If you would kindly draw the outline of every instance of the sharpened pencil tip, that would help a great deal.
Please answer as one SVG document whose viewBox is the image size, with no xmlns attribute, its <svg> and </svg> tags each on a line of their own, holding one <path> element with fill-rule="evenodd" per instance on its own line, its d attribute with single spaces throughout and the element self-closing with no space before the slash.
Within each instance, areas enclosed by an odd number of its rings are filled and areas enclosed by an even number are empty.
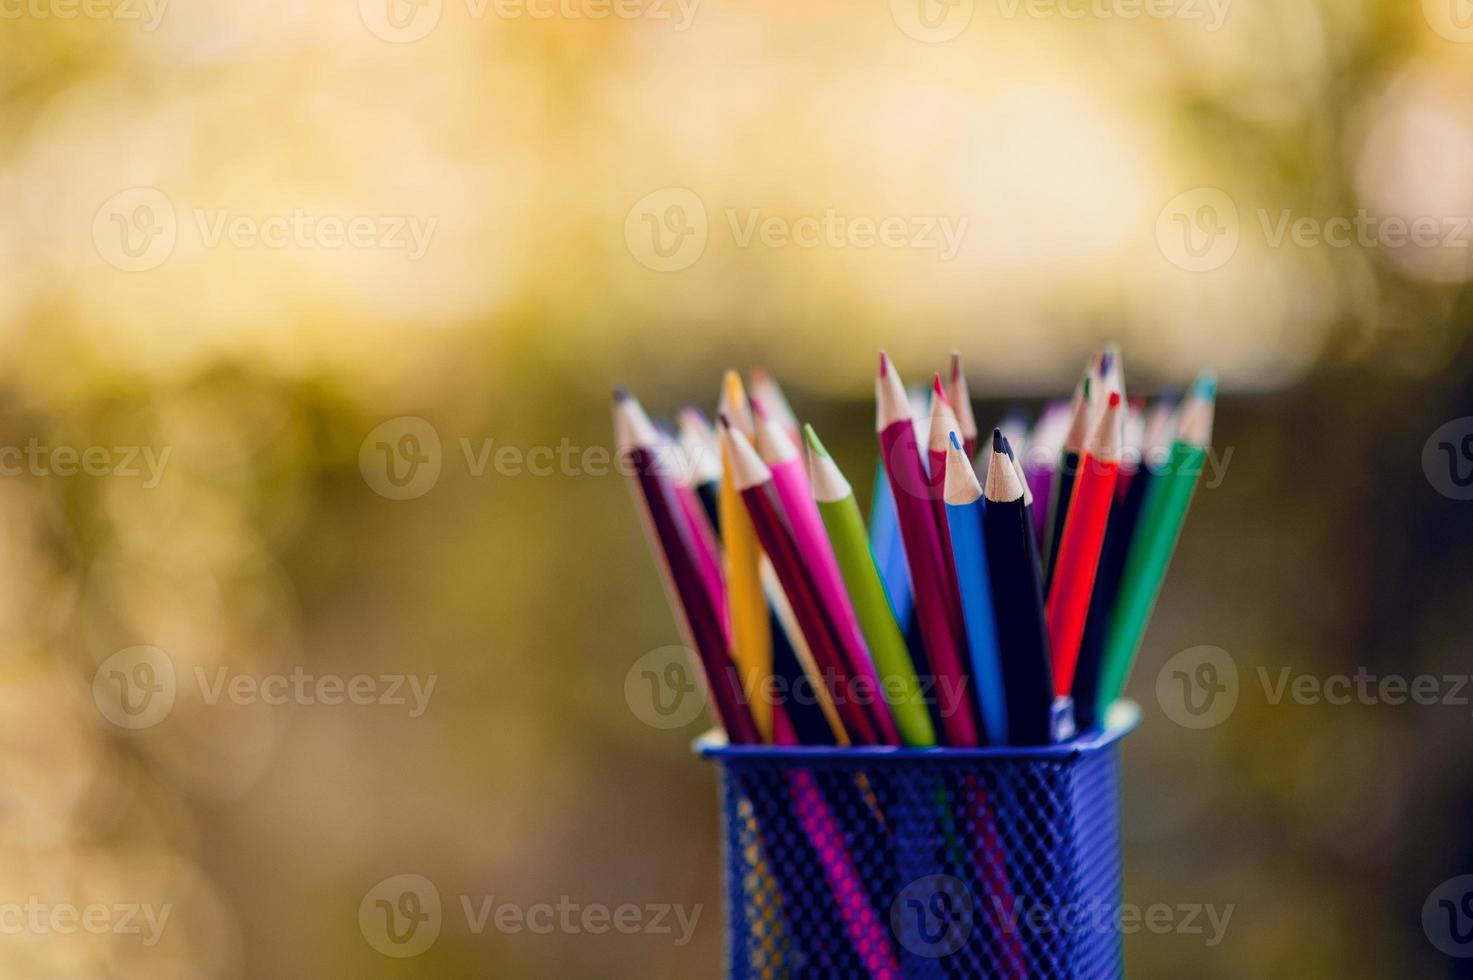
<svg viewBox="0 0 1473 980">
<path fill-rule="evenodd" d="M 962 443 L 957 433 L 953 431 L 949 435 L 951 444 L 956 450 L 961 451 L 963 448 Z"/>
<path fill-rule="evenodd" d="M 949 400 L 939 372 L 933 375 L 933 395 L 944 404 L 949 404 Z"/>
<path fill-rule="evenodd" d="M 1109 398 L 1108 405 L 1111 407 L 1117 407 L 1121 401 L 1121 394 L 1117 391 L 1112 391 Z"/>
<path fill-rule="evenodd" d="M 994 427 L 992 435 L 992 447 L 994 453 L 1000 453 L 1004 452 L 1003 446 L 1004 442 L 1003 435 L 1000 428 Z"/>
<path fill-rule="evenodd" d="M 731 421 L 728 415 L 724 412 L 718 414 L 718 423 L 723 430 L 731 430 Z"/>
<path fill-rule="evenodd" d="M 1215 373 L 1208 371 L 1204 371 L 1197 378 L 1193 386 L 1198 396 L 1206 400 L 1211 400 L 1215 398 L 1217 389 L 1217 379 Z"/>
<path fill-rule="evenodd" d="M 827 458 L 829 455 L 819 438 L 815 430 L 811 424 L 805 424 L 803 430 L 804 436 L 807 443 L 813 452 L 820 456 Z"/>
<path fill-rule="evenodd" d="M 1083 380 L 1082 391 L 1082 395 L 1085 402 L 1089 401 L 1091 393 L 1091 379 L 1087 377 Z"/>
<path fill-rule="evenodd" d="M 962 372 L 961 359 L 961 355 L 959 350 L 952 350 L 950 357 L 950 376 L 952 381 L 955 382 L 961 377 Z"/>
<path fill-rule="evenodd" d="M 885 349 L 880 349 L 878 353 L 879 364 L 878 369 L 879 376 L 883 378 L 887 376 L 889 371 L 889 359 Z"/>
<path fill-rule="evenodd" d="M 1099 372 L 1103 375 L 1109 372 L 1111 366 L 1113 355 L 1113 350 L 1107 349 L 1101 352 L 1099 360 Z"/>
<path fill-rule="evenodd" d="M 761 399 L 755 395 L 749 395 L 749 401 L 754 413 L 757 418 L 764 421 L 768 421 L 768 415 L 767 410 Z"/>
<path fill-rule="evenodd" d="M 631 399 L 632 395 L 627 386 L 620 384 L 613 389 L 613 399 L 615 403 L 622 403 Z"/>
</svg>

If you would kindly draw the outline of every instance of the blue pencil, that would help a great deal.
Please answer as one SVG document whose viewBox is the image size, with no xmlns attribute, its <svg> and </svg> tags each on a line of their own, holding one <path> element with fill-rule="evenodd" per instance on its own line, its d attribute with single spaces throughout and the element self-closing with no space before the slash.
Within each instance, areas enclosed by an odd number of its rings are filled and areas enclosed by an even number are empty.
<svg viewBox="0 0 1473 980">
<path fill-rule="evenodd" d="M 1001 663 L 982 526 L 982 490 L 957 433 L 950 433 L 951 446 L 947 454 L 944 492 L 953 559 L 958 581 L 978 703 L 981 707 L 982 723 L 989 745 L 1007 744 L 1007 715 Z"/>
<path fill-rule="evenodd" d="M 869 537 L 872 552 L 883 584 L 902 635 L 906 634 L 911 624 L 913 607 L 913 597 L 904 545 L 900 534 L 897 510 L 889 480 L 886 474 L 882 459 L 877 459 L 875 483 L 871 506 Z"/>
</svg>

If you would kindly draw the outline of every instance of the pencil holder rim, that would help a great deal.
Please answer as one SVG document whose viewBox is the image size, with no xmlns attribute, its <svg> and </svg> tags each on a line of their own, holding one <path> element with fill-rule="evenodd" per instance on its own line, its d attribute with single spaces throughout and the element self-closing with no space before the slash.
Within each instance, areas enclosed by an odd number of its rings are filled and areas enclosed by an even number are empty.
<svg viewBox="0 0 1473 980">
<path fill-rule="evenodd" d="M 1091 755 L 1114 744 L 1138 726 L 1141 715 L 1138 705 L 1122 699 L 1107 728 L 1086 731 L 1065 742 L 1042 746 L 938 747 L 919 748 L 892 746 L 788 746 L 729 744 L 718 728 L 707 732 L 693 742 L 692 751 L 703 758 L 726 762 L 787 761 L 805 763 L 915 763 L 953 761 L 1056 760 Z"/>
</svg>

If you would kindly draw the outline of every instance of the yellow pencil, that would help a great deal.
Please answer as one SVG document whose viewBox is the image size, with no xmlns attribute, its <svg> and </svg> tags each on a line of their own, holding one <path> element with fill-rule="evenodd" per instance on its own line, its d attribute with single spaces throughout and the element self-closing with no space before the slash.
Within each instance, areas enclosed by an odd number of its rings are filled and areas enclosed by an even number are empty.
<svg viewBox="0 0 1473 980">
<path fill-rule="evenodd" d="M 731 627 L 732 655 L 740 674 L 754 721 L 764 741 L 771 742 L 773 731 L 773 707 L 765 693 L 772 670 L 772 642 L 768 607 L 760 575 L 762 552 L 744 502 L 731 477 L 731 464 L 723 447 L 722 474 L 718 499 L 718 512 L 725 555 L 725 578 Z M 720 407 L 736 427 L 751 435 L 754 429 L 752 414 L 740 377 L 735 371 L 728 371 L 723 380 Z"/>
</svg>

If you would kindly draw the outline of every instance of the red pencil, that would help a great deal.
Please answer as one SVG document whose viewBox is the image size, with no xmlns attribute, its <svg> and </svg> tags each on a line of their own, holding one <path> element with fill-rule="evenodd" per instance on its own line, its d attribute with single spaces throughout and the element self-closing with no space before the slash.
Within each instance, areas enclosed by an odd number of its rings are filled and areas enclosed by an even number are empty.
<svg viewBox="0 0 1473 980">
<path fill-rule="evenodd" d="M 720 416 L 720 437 L 731 467 L 730 475 L 747 508 L 757 537 L 773 566 L 815 660 L 833 696 L 833 702 L 851 739 L 859 744 L 878 744 L 882 741 L 855 691 L 835 622 L 820 600 L 820 591 L 800 551 L 795 535 L 776 498 L 770 471 L 748 439 L 732 425 L 725 413 Z"/>
<path fill-rule="evenodd" d="M 954 616 L 947 601 L 948 587 L 935 515 L 929 499 L 930 487 L 916 440 L 916 432 L 904 386 L 885 352 L 880 351 L 877 384 L 877 429 L 887 477 L 891 485 L 911 580 L 927 663 L 938 684 L 953 684 L 953 690 L 967 695 L 956 699 L 956 710 L 942 713 L 941 720 L 948 744 L 961 747 L 978 746 L 977 727 L 970 708 L 971 695 L 966 689 L 969 676 L 963 666 L 962 651 L 965 641 L 956 631 L 959 614 Z"/>
<path fill-rule="evenodd" d="M 674 484 L 658 451 L 663 440 L 635 398 L 622 388 L 615 392 L 614 417 L 618 452 L 632 463 L 635 493 L 674 608 L 680 613 L 687 637 L 696 652 L 716 718 L 732 743 L 755 744 L 762 742 L 730 656 L 727 634 L 712 596 L 708 592 L 699 569 L 698 546 L 684 517 Z"/>
<path fill-rule="evenodd" d="M 1080 462 L 1079 471 L 1061 536 L 1053 582 L 1046 608 L 1056 694 L 1062 696 L 1070 693 L 1099 559 L 1120 466 L 1121 450 L 1121 394 L 1114 391 Z"/>
</svg>

